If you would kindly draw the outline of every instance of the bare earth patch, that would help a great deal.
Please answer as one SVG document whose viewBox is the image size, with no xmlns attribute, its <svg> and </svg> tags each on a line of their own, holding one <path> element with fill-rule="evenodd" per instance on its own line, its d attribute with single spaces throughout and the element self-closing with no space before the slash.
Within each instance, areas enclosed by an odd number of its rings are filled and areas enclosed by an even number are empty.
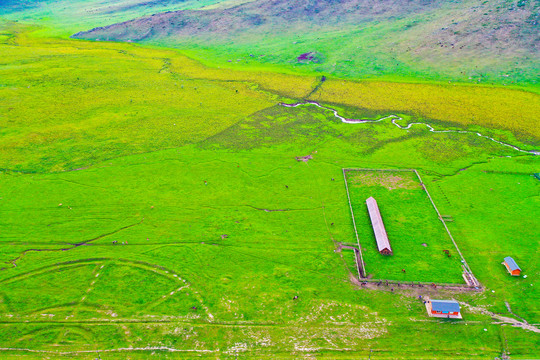
<svg viewBox="0 0 540 360">
<path fill-rule="evenodd" d="M 308 156 L 304 156 L 300 157 L 300 156 L 294 158 L 298 161 L 308 162 L 309 160 L 313 159 L 313 156 L 311 155 L 306 155 Z"/>
<path fill-rule="evenodd" d="M 405 177 L 386 172 L 366 172 L 364 173 L 358 172 L 354 174 L 348 173 L 348 181 L 354 186 L 382 186 L 390 190 L 397 189 L 418 189 L 422 187 L 418 182 L 410 178 Z"/>
</svg>

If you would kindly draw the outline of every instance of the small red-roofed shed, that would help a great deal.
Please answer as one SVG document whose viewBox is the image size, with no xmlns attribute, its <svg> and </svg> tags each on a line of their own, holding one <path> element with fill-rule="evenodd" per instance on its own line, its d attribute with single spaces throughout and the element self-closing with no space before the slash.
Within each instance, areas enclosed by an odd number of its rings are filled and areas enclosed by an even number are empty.
<svg viewBox="0 0 540 360">
<path fill-rule="evenodd" d="M 521 270 L 520 268 L 512 257 L 505 257 L 504 260 L 504 262 L 502 263 L 507 269 L 509 273 L 513 276 L 518 276 L 521 274 Z"/>
</svg>

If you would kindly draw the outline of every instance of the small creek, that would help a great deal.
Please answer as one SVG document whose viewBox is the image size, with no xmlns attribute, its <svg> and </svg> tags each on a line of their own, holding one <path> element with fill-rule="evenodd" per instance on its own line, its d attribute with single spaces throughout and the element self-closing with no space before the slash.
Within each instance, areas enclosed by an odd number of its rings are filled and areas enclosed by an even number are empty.
<svg viewBox="0 0 540 360">
<path fill-rule="evenodd" d="M 278 105 L 291 108 L 306 105 L 312 105 L 327 110 L 332 111 L 335 117 L 341 120 L 342 122 L 350 124 L 369 123 L 382 122 L 380 121 L 391 120 L 391 123 L 400 129 L 407 130 L 416 125 L 423 125 L 428 128 L 430 132 L 437 133 L 450 133 L 471 134 L 475 134 L 480 137 L 490 140 L 498 144 L 512 148 L 517 151 L 534 155 L 540 155 L 540 151 L 536 150 L 528 150 L 522 149 L 514 145 L 503 142 L 475 131 L 459 130 L 435 130 L 430 124 L 419 122 L 408 123 L 410 124 L 403 126 L 397 123 L 404 119 L 396 115 L 390 115 L 376 120 L 360 119 L 350 119 L 339 115 L 338 111 L 332 108 L 324 106 L 314 101 L 307 101 L 291 104 L 281 103 Z"/>
</svg>

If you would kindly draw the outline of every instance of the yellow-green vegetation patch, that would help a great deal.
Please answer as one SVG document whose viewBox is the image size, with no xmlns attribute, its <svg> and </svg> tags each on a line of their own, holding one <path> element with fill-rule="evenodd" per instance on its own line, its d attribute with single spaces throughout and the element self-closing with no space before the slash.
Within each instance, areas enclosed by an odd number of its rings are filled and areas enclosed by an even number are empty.
<svg viewBox="0 0 540 360">
<path fill-rule="evenodd" d="M 222 71 L 207 68 L 177 53 L 122 44 L 97 44 L 80 41 L 35 38 L 18 33 L 14 45 L 2 45 L 2 61 L 0 96 L 5 99 L 0 105 L 0 110 L 5 116 L 0 119 L 0 127 L 6 129 L 0 142 L 3 167 L 23 170 L 38 163 L 41 169 L 64 170 L 78 167 L 89 157 L 97 161 L 103 158 L 101 154 L 107 152 L 109 158 L 173 147 L 200 141 L 227 128 L 250 114 L 272 105 L 278 100 L 261 89 L 279 92 L 285 95 L 299 96 L 310 91 L 313 79 L 283 75 Z M 66 153 L 56 151 L 60 144 L 67 149 Z M 37 158 L 31 154 L 42 154 Z"/>
<path fill-rule="evenodd" d="M 257 88 L 274 92 L 278 94 L 292 98 L 301 98 L 310 93 L 317 84 L 317 80 L 315 76 L 300 76 L 274 72 L 262 71 L 245 71 L 207 67 L 192 59 L 171 53 L 175 55 L 171 62 L 172 68 L 185 75 L 194 78 L 211 79 L 229 81 L 245 81 L 253 84 Z"/>
<path fill-rule="evenodd" d="M 418 117 L 431 119 L 473 128 L 477 126 L 498 129 L 506 129 L 526 140 L 538 142 L 540 138 L 540 132 L 537 122 L 537 115 L 540 111 L 540 95 L 526 91 L 485 86 L 456 85 L 452 84 L 401 83 L 374 81 L 364 81 L 360 82 L 333 80 L 327 80 L 311 98 L 316 100 L 347 105 L 372 110 L 411 113 Z"/>
</svg>

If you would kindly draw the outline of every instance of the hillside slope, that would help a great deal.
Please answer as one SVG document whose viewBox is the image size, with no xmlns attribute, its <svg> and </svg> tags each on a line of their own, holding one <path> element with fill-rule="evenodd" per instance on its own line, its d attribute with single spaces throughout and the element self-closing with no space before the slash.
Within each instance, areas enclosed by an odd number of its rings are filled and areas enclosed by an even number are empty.
<svg viewBox="0 0 540 360">
<path fill-rule="evenodd" d="M 341 76 L 369 76 L 391 74 L 411 75 L 430 74 L 460 80 L 508 82 L 536 82 L 537 63 L 540 47 L 540 38 L 537 30 L 539 17 L 540 2 L 532 0 L 499 0 L 491 1 L 469 0 L 453 2 L 418 0 L 383 0 L 375 2 L 364 0 L 292 0 L 259 0 L 224 9 L 212 8 L 205 10 L 168 12 L 75 34 L 75 38 L 143 42 L 180 47 L 195 46 L 213 49 L 223 55 L 222 62 L 241 55 L 263 58 L 257 61 L 295 65 L 308 63 L 312 70 L 332 73 Z"/>
<path fill-rule="evenodd" d="M 12 20 L 35 22 L 48 26 L 49 30 L 61 34 L 71 34 L 82 29 L 113 24 L 151 14 L 174 10 L 196 9 L 207 6 L 218 5 L 223 0 L 45 0 L 41 1 L 25 0 L 1 0 L 0 5 L 0 16 Z"/>
</svg>

